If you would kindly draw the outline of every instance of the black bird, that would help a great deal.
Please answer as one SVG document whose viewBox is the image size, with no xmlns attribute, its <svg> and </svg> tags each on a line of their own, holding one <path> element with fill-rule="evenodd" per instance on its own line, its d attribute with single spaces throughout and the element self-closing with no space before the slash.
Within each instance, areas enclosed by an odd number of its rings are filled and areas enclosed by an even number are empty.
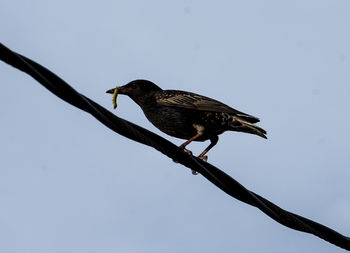
<svg viewBox="0 0 350 253">
<path fill-rule="evenodd" d="M 108 90 L 107 93 L 114 93 L 117 88 L 117 93 L 127 95 L 136 103 L 140 106 L 148 120 L 156 127 L 166 134 L 179 138 L 188 140 L 179 147 L 191 154 L 185 147 L 193 141 L 204 141 L 209 139 L 211 143 L 198 157 L 204 160 L 208 160 L 206 154 L 213 146 L 217 144 L 219 135 L 228 130 L 248 133 L 257 135 L 266 139 L 266 131 L 253 124 L 259 122 L 258 118 L 236 110 L 220 102 L 210 98 L 189 92 L 176 90 L 163 90 L 151 81 L 143 80 L 134 80 L 123 86 Z"/>
</svg>

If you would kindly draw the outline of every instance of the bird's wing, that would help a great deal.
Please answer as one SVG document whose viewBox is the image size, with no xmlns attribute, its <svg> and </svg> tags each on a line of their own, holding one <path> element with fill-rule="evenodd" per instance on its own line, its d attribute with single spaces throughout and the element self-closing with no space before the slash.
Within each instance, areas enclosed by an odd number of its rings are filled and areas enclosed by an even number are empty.
<svg viewBox="0 0 350 253">
<path fill-rule="evenodd" d="M 155 95 L 156 99 L 158 105 L 173 107 L 178 107 L 182 108 L 193 109 L 203 111 L 218 112 L 222 112 L 237 116 L 251 123 L 259 122 L 259 119 L 255 117 L 239 111 L 232 108 L 220 102 L 210 98 L 196 94 L 188 92 L 172 90 L 167 90 L 159 93 Z"/>
</svg>

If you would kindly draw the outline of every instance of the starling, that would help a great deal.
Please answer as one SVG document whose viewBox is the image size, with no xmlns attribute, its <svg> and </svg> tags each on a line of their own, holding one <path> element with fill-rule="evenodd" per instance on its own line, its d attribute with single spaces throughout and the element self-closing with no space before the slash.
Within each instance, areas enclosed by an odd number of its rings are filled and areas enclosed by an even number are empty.
<svg viewBox="0 0 350 253">
<path fill-rule="evenodd" d="M 114 94 L 114 100 L 117 93 L 127 95 L 136 103 L 140 106 L 148 120 L 156 127 L 165 133 L 171 136 L 188 140 L 179 146 L 186 152 L 193 154 L 185 147 L 193 141 L 202 141 L 211 140 L 210 144 L 198 157 L 206 161 L 207 159 L 206 153 L 217 144 L 219 135 L 228 130 L 248 133 L 257 135 L 266 139 L 266 131 L 253 123 L 260 122 L 258 118 L 236 110 L 220 102 L 210 98 L 189 92 L 177 90 L 163 90 L 151 81 L 143 80 L 134 80 L 123 86 L 111 89 L 105 92 Z"/>
</svg>

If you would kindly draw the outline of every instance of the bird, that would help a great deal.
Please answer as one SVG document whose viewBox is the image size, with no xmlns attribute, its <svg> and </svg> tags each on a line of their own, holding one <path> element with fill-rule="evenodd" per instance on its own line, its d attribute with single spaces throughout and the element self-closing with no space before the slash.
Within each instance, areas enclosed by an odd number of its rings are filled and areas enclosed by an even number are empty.
<svg viewBox="0 0 350 253">
<path fill-rule="evenodd" d="M 254 124 L 260 121 L 258 118 L 234 109 L 223 103 L 208 97 L 185 91 L 177 90 L 164 90 L 151 81 L 141 79 L 137 79 L 126 84 L 126 85 L 107 90 L 106 93 L 114 94 L 114 99 L 116 99 L 116 93 L 129 96 L 134 102 L 140 106 L 148 120 L 156 127 L 163 132 L 171 136 L 187 140 L 178 147 L 192 155 L 192 152 L 185 148 L 193 141 L 197 141 L 202 142 L 210 139 L 210 143 L 198 157 L 207 162 L 207 152 L 217 144 L 219 139 L 218 136 L 226 131 L 232 131 L 243 132 L 256 135 L 261 137 L 267 140 L 267 133 L 264 129 Z M 194 175 L 196 171 L 192 171 Z"/>
</svg>

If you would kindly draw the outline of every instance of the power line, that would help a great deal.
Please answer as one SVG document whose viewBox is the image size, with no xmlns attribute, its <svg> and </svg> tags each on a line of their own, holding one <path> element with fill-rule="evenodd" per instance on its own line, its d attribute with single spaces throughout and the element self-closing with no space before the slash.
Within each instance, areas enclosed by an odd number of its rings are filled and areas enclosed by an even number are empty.
<svg viewBox="0 0 350 253">
<path fill-rule="evenodd" d="M 216 167 L 195 157 L 189 155 L 175 145 L 158 135 L 135 124 L 116 116 L 112 113 L 89 98 L 78 92 L 56 75 L 44 67 L 28 58 L 12 51 L 0 43 L 0 59 L 12 66 L 28 74 L 53 93 L 68 103 L 90 114 L 110 129 L 123 136 L 154 148 L 170 158 L 177 161 L 183 165 L 202 174 L 207 179 L 222 190 L 231 196 L 243 202 L 256 207 L 276 221 L 292 229 L 312 234 L 342 248 L 350 251 L 350 238 L 343 235 L 323 225 L 293 213 L 287 211 L 279 207 L 266 199 L 247 189 L 234 179 Z"/>
</svg>

